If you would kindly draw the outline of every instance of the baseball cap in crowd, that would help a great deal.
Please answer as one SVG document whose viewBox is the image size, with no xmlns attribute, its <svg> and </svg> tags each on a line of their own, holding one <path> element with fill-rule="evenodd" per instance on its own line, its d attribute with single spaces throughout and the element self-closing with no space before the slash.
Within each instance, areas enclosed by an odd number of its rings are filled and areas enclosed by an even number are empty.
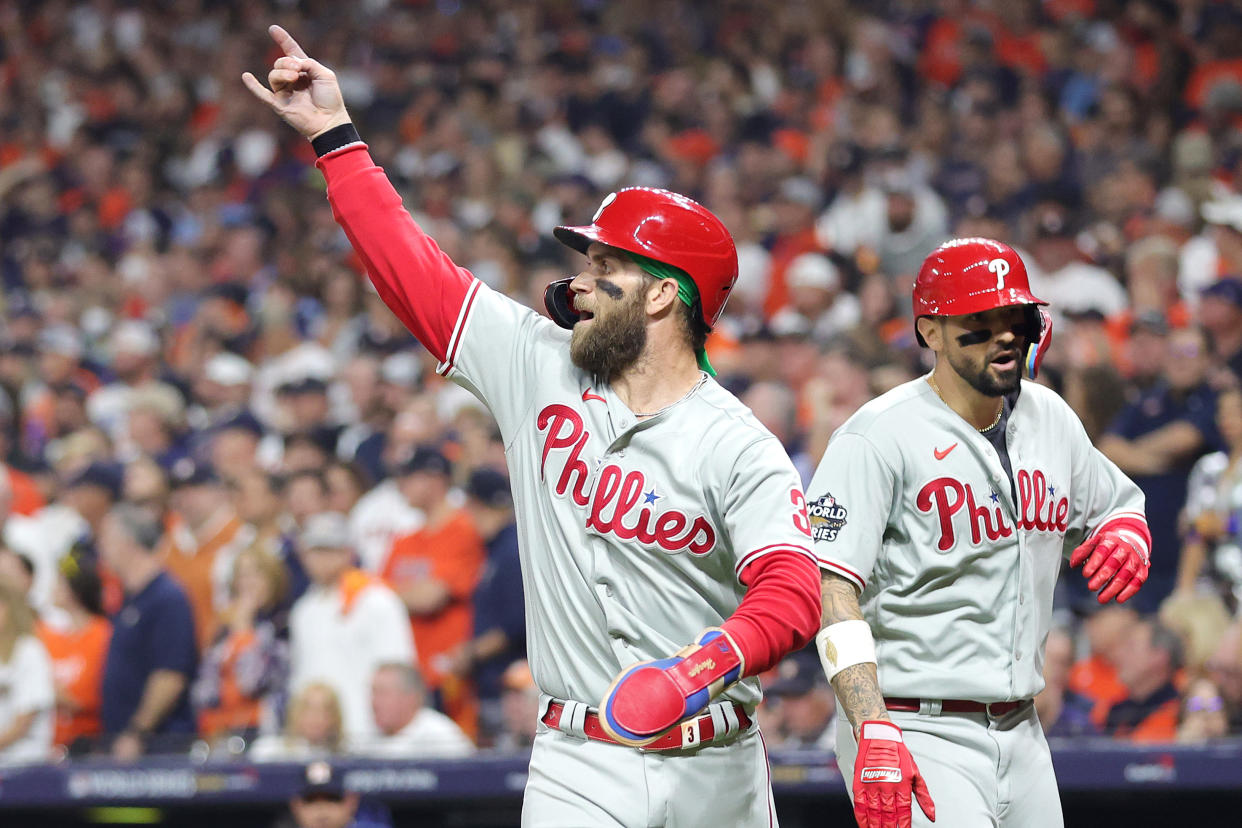
<svg viewBox="0 0 1242 828">
<path fill-rule="evenodd" d="M 512 497 L 509 482 L 505 475 L 493 469 L 487 468 L 479 468 L 471 473 L 465 487 L 466 494 L 486 506 L 494 508 L 506 508 L 512 506 Z"/>
<path fill-rule="evenodd" d="M 255 416 L 249 410 L 242 410 L 215 426 L 214 431 L 218 433 L 231 430 L 247 431 L 260 438 L 264 436 L 265 430 L 263 426 Z"/>
<path fill-rule="evenodd" d="M 93 462 L 68 478 L 64 485 L 65 489 L 87 486 L 91 486 L 105 490 L 114 502 L 121 497 L 123 482 L 123 473 L 120 465 L 104 462 Z"/>
<path fill-rule="evenodd" d="M 429 445 L 418 445 L 406 460 L 399 465 L 398 474 L 403 476 L 421 472 L 428 472 L 447 476 L 451 475 L 452 467 L 450 462 L 445 455 L 436 448 Z"/>
<path fill-rule="evenodd" d="M 351 546 L 348 519 L 340 512 L 324 512 L 309 517 L 299 539 L 300 545 L 304 550 L 319 549 L 339 549 Z"/>
<path fill-rule="evenodd" d="M 1071 238 L 1075 235 L 1068 212 L 1058 206 L 1046 205 L 1038 210 L 1035 219 L 1035 229 L 1037 237 L 1043 239 L 1058 239 Z"/>
<path fill-rule="evenodd" d="M 416 386 L 421 375 L 421 366 L 415 354 L 409 351 L 402 351 L 387 356 L 382 362 L 380 368 L 380 375 L 383 382 L 407 388 L 412 388 Z"/>
<path fill-rule="evenodd" d="M 81 358 L 83 351 L 83 345 L 81 337 L 75 328 L 67 325 L 51 325 L 41 330 L 38 336 L 37 343 L 38 351 L 55 354 L 75 359 Z"/>
<path fill-rule="evenodd" d="M 816 657 L 798 652 L 784 659 L 777 667 L 777 678 L 769 685 L 764 688 L 766 695 L 774 697 L 796 696 L 808 693 L 818 684 L 825 682 L 821 666 Z"/>
<path fill-rule="evenodd" d="M 141 320 L 126 320 L 119 323 L 114 329 L 109 339 L 109 349 L 112 354 L 124 353 L 139 356 L 152 356 L 158 352 L 160 347 L 159 339 L 155 331 L 150 324 Z"/>
<path fill-rule="evenodd" d="M 1217 198 L 1211 201 L 1204 202 L 1201 207 L 1201 214 L 1205 221 L 1211 224 L 1229 227 L 1238 232 L 1242 232 L 1242 196 L 1230 193 L 1220 193 Z"/>
<path fill-rule="evenodd" d="M 339 769 L 325 761 L 315 761 L 310 763 L 304 768 L 302 785 L 299 790 L 298 797 L 304 800 L 322 798 L 339 800 L 344 798 L 346 793 L 343 776 Z"/>
<path fill-rule="evenodd" d="M 219 385 L 229 387 L 246 384 L 252 380 L 254 371 L 253 365 L 247 360 L 239 355 L 228 352 L 221 352 L 211 357 L 204 366 L 204 378 Z"/>
<path fill-rule="evenodd" d="M 278 393 L 290 395 L 312 393 L 327 393 L 327 383 L 324 379 L 314 376 L 301 376 L 303 377 L 292 378 L 287 380 L 278 387 Z"/>
<path fill-rule="evenodd" d="M 1242 308 L 1242 279 L 1230 276 L 1222 278 L 1206 286 L 1201 292 L 1202 298 L 1214 298 L 1222 300 L 1231 304 L 1238 308 Z"/>
<path fill-rule="evenodd" d="M 170 484 L 173 488 L 200 485 L 217 482 L 218 479 L 214 469 L 209 464 L 190 457 L 182 457 L 173 464 L 169 471 Z"/>
<path fill-rule="evenodd" d="M 814 209 L 819 207 L 823 198 L 823 194 L 821 190 L 811 179 L 804 176 L 792 176 L 781 182 L 778 191 L 778 197 L 783 201 Z"/>
<path fill-rule="evenodd" d="M 818 253 L 808 252 L 795 257 L 790 263 L 786 272 L 786 280 L 790 288 L 817 288 L 829 291 L 838 290 L 841 286 L 841 278 L 837 268 L 828 257 Z"/>
</svg>

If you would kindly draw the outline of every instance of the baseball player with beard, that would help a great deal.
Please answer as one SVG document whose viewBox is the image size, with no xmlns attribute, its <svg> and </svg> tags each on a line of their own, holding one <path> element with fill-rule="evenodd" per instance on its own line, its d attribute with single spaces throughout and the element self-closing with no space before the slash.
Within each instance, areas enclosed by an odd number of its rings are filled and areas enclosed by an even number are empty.
<svg viewBox="0 0 1242 828">
<path fill-rule="evenodd" d="M 1051 759 L 1031 700 L 1042 688 L 1043 645 L 1049 632 L 1054 584 L 1064 557 L 1081 566 L 1100 602 L 1128 600 L 1147 578 L 1150 543 L 1140 490 L 1092 446 L 1077 416 L 1057 394 L 1038 384 L 1020 381 L 1023 368 L 1033 377 L 1050 339 L 1050 319 L 1030 292 L 1024 263 L 1008 245 L 982 238 L 948 241 L 926 258 L 912 295 L 918 341 L 937 356 L 933 372 L 866 403 L 834 434 L 807 492 L 814 544 L 823 572 L 823 625 L 817 648 L 850 726 L 838 726 L 838 762 L 850 785 L 856 819 L 863 828 L 939 824 L 955 828 L 1060 826 L 1062 819 Z"/>
<path fill-rule="evenodd" d="M 268 74 L 270 90 L 248 73 L 242 79 L 253 93 L 313 143 L 333 210 L 386 304 L 439 360 L 439 372 L 476 393 L 489 407 L 501 428 L 513 483 L 526 599 L 529 661 L 543 698 L 522 811 L 524 826 L 770 825 L 775 823 L 766 753 L 753 718 L 761 691 L 754 676 L 812 639 L 820 622 L 820 585 L 799 478 L 779 442 L 713 378 L 702 347 L 738 274 L 734 242 L 720 220 L 693 200 L 663 190 L 631 188 L 608 195 L 589 226 L 556 228 L 556 238 L 584 255 L 582 273 L 549 286 L 545 300 L 554 322 L 486 287 L 447 258 L 414 222 L 350 122 L 334 74 L 304 53 L 284 29 L 269 29 L 283 53 Z"/>
</svg>

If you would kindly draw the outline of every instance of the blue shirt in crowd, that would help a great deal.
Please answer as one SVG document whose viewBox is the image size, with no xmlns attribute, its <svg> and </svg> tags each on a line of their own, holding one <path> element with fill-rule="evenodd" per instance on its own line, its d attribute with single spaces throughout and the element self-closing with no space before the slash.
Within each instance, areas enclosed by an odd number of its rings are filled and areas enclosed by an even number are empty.
<svg viewBox="0 0 1242 828">
<path fill-rule="evenodd" d="M 516 525 L 511 523 L 486 542 L 487 560 L 473 597 L 474 617 L 474 633 L 476 637 L 492 629 L 501 629 L 508 638 L 509 648 L 495 657 L 477 664 L 474 675 L 479 696 L 483 699 L 494 699 L 500 696 L 500 679 L 506 667 L 516 659 L 526 657 L 524 602 Z"/>
<path fill-rule="evenodd" d="M 1218 448 L 1221 442 L 1215 423 L 1216 393 L 1205 383 L 1180 396 L 1164 381 L 1159 381 L 1122 409 L 1108 431 L 1128 440 L 1135 440 L 1177 421 L 1187 421 L 1203 435 L 1202 449 L 1174 468 L 1159 474 L 1130 476 L 1146 497 L 1146 515 L 1152 538 L 1152 573 L 1147 587 L 1136 596 L 1141 611 L 1154 610 L 1159 601 L 1172 590 L 1180 550 L 1177 517 L 1187 498 L 1189 470 L 1198 456 Z"/>
<path fill-rule="evenodd" d="M 157 669 L 173 670 L 186 676 L 186 687 L 172 710 L 156 730 L 157 734 L 195 732 L 196 725 L 189 698 L 189 686 L 196 674 L 197 650 L 192 610 L 185 592 L 168 574 L 161 572 L 139 592 L 127 596 L 121 610 L 112 618 L 113 630 L 105 663 L 102 691 L 102 720 L 105 732 L 116 733 L 126 730 L 137 710 L 149 677 Z"/>
</svg>

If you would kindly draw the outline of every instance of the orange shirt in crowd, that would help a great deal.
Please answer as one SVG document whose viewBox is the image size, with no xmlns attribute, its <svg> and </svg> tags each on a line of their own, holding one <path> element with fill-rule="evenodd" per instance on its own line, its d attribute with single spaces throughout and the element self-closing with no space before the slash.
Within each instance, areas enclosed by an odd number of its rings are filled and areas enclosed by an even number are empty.
<svg viewBox="0 0 1242 828">
<path fill-rule="evenodd" d="M 78 708 L 71 712 L 58 705 L 56 710 L 54 739 L 56 744 L 68 746 L 77 738 L 95 736 L 101 733 L 100 711 L 103 669 L 112 630 L 110 622 L 101 617 L 94 617 L 79 631 L 61 631 L 41 622 L 37 626 L 37 634 L 49 655 L 55 684 L 59 695 L 68 696 Z"/>
<path fill-rule="evenodd" d="M 438 658 L 473 637 L 471 597 L 486 557 L 483 542 L 467 513 L 459 510 L 439 525 L 420 529 L 395 541 L 381 574 L 385 581 L 400 595 L 407 582 L 430 578 L 440 581 L 448 588 L 451 596 L 449 603 L 437 613 L 426 617 L 411 616 L 411 627 L 421 669 L 429 687 L 439 687 L 443 672 L 437 668 Z"/>
<path fill-rule="evenodd" d="M 1075 663 L 1071 668 L 1068 680 L 1068 688 L 1074 692 L 1091 699 L 1094 703 L 1091 715 L 1092 722 L 1098 726 L 1103 726 L 1109 710 L 1113 705 L 1127 698 L 1129 694 L 1127 689 L 1118 679 L 1115 667 L 1099 655 L 1093 655 Z"/>
<path fill-rule="evenodd" d="M 185 590 L 193 611 L 196 637 L 200 653 L 210 645 L 216 631 L 218 619 L 214 601 L 213 567 L 217 556 L 223 548 L 233 542 L 243 523 L 233 514 L 221 520 L 204 541 L 198 541 L 181 518 L 174 514 L 169 520 L 160 550 L 167 571 Z"/>
<path fill-rule="evenodd" d="M 381 575 L 400 594 L 407 582 L 430 577 L 445 584 L 451 595 L 448 605 L 430 616 L 411 616 L 411 626 L 420 670 L 428 687 L 439 690 L 443 711 L 459 725 L 471 739 L 478 739 L 477 702 L 472 685 L 444 672 L 440 663 L 443 657 L 473 637 L 473 613 L 471 598 L 485 561 L 485 547 L 473 523 L 464 511 L 456 511 L 445 521 L 433 527 L 426 527 L 396 540 Z"/>
<path fill-rule="evenodd" d="M 1144 719 L 1132 730 L 1127 735 L 1115 734 L 1119 738 L 1127 738 L 1134 743 L 1167 743 L 1176 741 L 1180 708 L 1180 699 L 1172 699 L 1161 705 Z"/>
<path fill-rule="evenodd" d="M 41 509 L 46 503 L 45 499 L 37 484 L 32 477 L 9 466 L 7 468 L 12 496 L 11 512 L 27 516 L 31 516 Z"/>
<path fill-rule="evenodd" d="M 256 645 L 257 638 L 253 630 L 231 632 L 221 645 L 228 650 L 220 666 L 219 704 L 215 707 L 202 710 L 199 716 L 199 732 L 209 739 L 220 734 L 256 728 L 260 725 L 261 699 L 248 697 L 240 689 L 236 674 L 236 665 L 240 656 Z"/>
</svg>

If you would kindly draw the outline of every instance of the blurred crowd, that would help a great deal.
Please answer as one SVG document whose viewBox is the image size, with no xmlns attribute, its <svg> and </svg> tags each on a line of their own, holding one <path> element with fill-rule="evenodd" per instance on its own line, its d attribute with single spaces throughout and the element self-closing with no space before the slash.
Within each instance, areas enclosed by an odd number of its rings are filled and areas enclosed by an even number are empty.
<svg viewBox="0 0 1242 828">
<path fill-rule="evenodd" d="M 243 91 L 241 72 L 263 73 L 274 57 L 265 26 L 278 21 L 339 75 L 353 118 L 415 216 L 452 258 L 489 285 L 539 309 L 544 285 L 581 267 L 549 230 L 589 219 L 605 194 L 624 185 L 668 186 L 705 202 L 736 234 L 742 275 L 708 350 L 720 376 L 779 438 L 808 479 L 832 431 L 864 402 L 930 367 L 914 338 L 908 295 L 918 263 L 941 240 L 968 234 L 1003 239 L 1023 252 L 1035 294 L 1052 302 L 1056 337 L 1041 377 L 1073 405 L 1099 448 L 1143 487 L 1154 539 L 1152 580 L 1128 607 L 1099 609 L 1074 572 L 1063 580 L 1039 710 L 1049 734 L 1200 743 L 1242 731 L 1242 95 L 1242 2 L 1227 0 L 628 1 L 368 0 L 354 4 L 302 2 L 0 0 L 0 761 L 39 761 L 73 752 L 209 751 L 299 761 L 337 754 L 446 757 L 530 744 L 538 699 L 525 664 L 521 583 L 502 438 L 473 396 L 439 378 L 433 360 L 382 305 L 332 218 L 310 147 Z M 830 747 L 834 698 L 814 660 L 796 654 L 773 671 L 762 715 L 774 747 Z"/>
</svg>

